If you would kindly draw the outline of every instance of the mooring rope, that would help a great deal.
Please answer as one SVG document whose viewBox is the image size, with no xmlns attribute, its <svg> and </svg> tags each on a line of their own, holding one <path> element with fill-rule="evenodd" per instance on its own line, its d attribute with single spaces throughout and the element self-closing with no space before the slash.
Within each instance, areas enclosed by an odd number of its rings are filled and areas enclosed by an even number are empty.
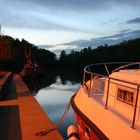
<svg viewBox="0 0 140 140">
<path fill-rule="evenodd" d="M 58 120 L 53 128 L 42 130 L 38 132 L 35 133 L 36 136 L 44 136 L 51 132 L 55 130 L 57 130 L 58 126 L 59 128 L 60 126 L 64 121 L 65 120 L 70 107 L 70 100 L 67 105 L 61 118 Z"/>
</svg>

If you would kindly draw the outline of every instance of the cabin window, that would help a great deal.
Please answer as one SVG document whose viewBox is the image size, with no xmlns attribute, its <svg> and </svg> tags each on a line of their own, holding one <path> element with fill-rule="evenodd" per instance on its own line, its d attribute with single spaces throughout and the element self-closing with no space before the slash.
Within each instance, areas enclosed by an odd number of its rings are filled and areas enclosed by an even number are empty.
<svg viewBox="0 0 140 140">
<path fill-rule="evenodd" d="M 134 92 L 129 91 L 122 89 L 118 88 L 117 97 L 117 99 L 128 104 L 133 105 L 134 96 Z"/>
</svg>

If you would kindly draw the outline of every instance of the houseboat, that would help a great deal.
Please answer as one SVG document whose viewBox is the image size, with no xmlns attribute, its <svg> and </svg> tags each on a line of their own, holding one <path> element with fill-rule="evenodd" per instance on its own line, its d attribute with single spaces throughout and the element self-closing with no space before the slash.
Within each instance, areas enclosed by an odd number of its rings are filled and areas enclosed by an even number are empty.
<svg viewBox="0 0 140 140">
<path fill-rule="evenodd" d="M 83 79 L 83 83 L 79 90 L 73 95 L 70 102 L 75 114 L 76 118 L 76 125 L 70 125 L 67 130 L 68 134 L 68 139 L 71 140 L 130 140 L 140 140 L 140 81 L 140 70 L 139 68 L 140 62 L 132 63 L 125 63 L 112 63 L 94 64 L 87 66 L 84 70 Z M 102 73 L 101 69 L 105 69 L 106 72 Z M 117 67 L 114 66 L 117 65 Z"/>
</svg>

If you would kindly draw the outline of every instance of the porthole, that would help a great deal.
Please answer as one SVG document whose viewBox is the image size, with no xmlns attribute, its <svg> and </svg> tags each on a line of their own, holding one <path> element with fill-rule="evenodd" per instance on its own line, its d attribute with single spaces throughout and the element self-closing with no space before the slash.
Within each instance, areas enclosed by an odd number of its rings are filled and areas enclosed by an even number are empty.
<svg viewBox="0 0 140 140">
<path fill-rule="evenodd" d="M 86 127 L 85 128 L 85 136 L 89 138 L 91 137 L 90 133 L 90 129 Z"/>
</svg>

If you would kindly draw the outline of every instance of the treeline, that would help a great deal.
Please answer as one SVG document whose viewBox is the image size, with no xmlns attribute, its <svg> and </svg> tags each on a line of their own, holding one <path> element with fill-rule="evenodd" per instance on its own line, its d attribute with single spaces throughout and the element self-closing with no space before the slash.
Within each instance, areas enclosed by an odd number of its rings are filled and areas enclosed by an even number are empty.
<svg viewBox="0 0 140 140">
<path fill-rule="evenodd" d="M 106 44 L 93 49 L 89 46 L 88 48 L 85 48 L 80 51 L 75 51 L 73 50 L 68 54 L 63 50 L 61 53 L 59 61 L 59 66 L 63 68 L 78 69 L 82 69 L 87 65 L 91 64 L 92 63 L 112 62 L 129 62 L 140 61 L 140 38 L 132 40 L 127 41 L 114 45 L 110 45 L 110 46 Z"/>
<path fill-rule="evenodd" d="M 0 69 L 5 69 L 13 71 L 20 72 L 23 68 L 27 60 L 26 56 L 26 52 L 28 52 L 32 60 L 32 61 L 36 61 L 36 62 L 40 67 L 43 71 L 47 71 L 49 69 L 50 71 L 54 70 L 58 71 L 58 69 L 78 69 L 82 70 L 85 66 L 92 63 L 109 62 L 118 62 L 125 61 L 129 62 L 136 61 L 140 61 L 140 38 L 123 42 L 115 45 L 110 45 L 110 46 L 106 44 L 93 49 L 92 46 L 85 48 L 80 51 L 71 50 L 71 51 L 68 55 L 64 49 L 61 53 L 59 58 L 57 58 L 55 54 L 47 50 L 38 48 L 34 45 L 30 43 L 23 39 L 21 41 L 17 39 L 13 39 L 12 37 L 6 36 L 0 36 Z"/>
<path fill-rule="evenodd" d="M 47 68 L 51 68 L 56 66 L 56 55 L 53 53 L 47 50 L 38 48 L 34 45 L 30 43 L 23 39 L 20 41 L 19 39 L 15 39 L 11 37 L 7 36 L 0 36 L 0 69 L 3 70 L 8 70 L 18 72 L 20 72 L 23 68 L 27 60 L 27 54 L 28 55 L 29 55 L 28 57 L 30 57 L 31 61 L 36 61 L 36 62 L 40 67 L 42 70 L 46 70 Z"/>
</svg>

